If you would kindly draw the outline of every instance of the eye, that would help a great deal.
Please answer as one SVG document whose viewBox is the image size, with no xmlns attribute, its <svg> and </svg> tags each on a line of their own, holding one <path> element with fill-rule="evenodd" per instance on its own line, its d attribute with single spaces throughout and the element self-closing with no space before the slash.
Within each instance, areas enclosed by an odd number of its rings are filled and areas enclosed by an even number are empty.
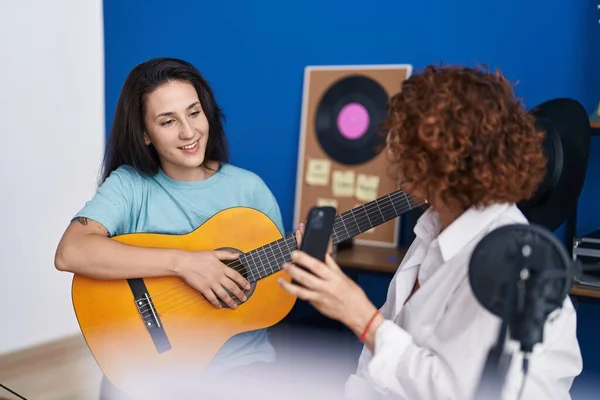
<svg viewBox="0 0 600 400">
<path fill-rule="evenodd" d="M 171 125 L 174 120 L 172 119 L 170 120 L 168 120 L 160 123 L 160 125 L 164 127 L 165 126 Z"/>
<path fill-rule="evenodd" d="M 193 117 L 197 117 L 195 116 L 199 115 L 200 111 L 195 111 L 190 114 L 192 118 Z"/>
</svg>

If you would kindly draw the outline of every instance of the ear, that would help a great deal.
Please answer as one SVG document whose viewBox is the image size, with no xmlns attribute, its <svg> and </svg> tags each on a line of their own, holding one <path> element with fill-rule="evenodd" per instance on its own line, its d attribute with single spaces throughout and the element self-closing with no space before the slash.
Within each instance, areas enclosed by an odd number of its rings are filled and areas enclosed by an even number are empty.
<svg viewBox="0 0 600 400">
<path fill-rule="evenodd" d="M 151 143 L 150 139 L 146 133 L 143 134 L 145 144 L 146 144 L 148 147 Z"/>
</svg>

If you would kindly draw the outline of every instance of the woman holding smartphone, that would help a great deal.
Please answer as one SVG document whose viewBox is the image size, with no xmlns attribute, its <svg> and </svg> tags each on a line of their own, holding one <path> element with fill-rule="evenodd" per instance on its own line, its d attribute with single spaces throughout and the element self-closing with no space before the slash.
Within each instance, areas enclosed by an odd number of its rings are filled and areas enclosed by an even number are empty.
<svg viewBox="0 0 600 400">
<path fill-rule="evenodd" d="M 359 400 L 382 399 L 430 400 L 437 399 L 471 399 L 477 386 L 490 347 L 496 342 L 500 321 L 480 305 L 471 290 L 468 278 L 469 259 L 474 248 L 486 234 L 503 225 L 529 222 L 515 204 L 531 197 L 544 176 L 546 163 L 541 144 L 545 136 L 536 130 L 533 118 L 515 97 L 512 86 L 504 76 L 481 69 L 429 66 L 421 73 L 413 75 L 403 83 L 402 90 L 391 99 L 385 126 L 388 132 L 387 149 L 398 180 L 404 190 L 414 197 L 427 199 L 430 206 L 414 227 L 416 237 L 390 283 L 385 304 L 379 311 L 355 283 L 342 272 L 330 255 L 322 262 L 302 252 L 295 253 L 292 260 L 303 269 L 287 263 L 284 268 L 298 284 L 282 281 L 281 285 L 289 292 L 309 302 L 323 314 L 347 325 L 364 344 L 357 370 L 346 383 L 346 397 Z M 521 372 L 521 356 L 515 354 L 505 387 L 506 398 L 515 399 L 522 386 L 524 399 L 570 399 L 569 390 L 574 378 L 582 371 L 582 359 L 576 335 L 576 313 L 568 296 L 561 307 L 549 317 L 544 328 L 544 342 L 536 348 L 531 356 L 526 381 Z"/>
</svg>

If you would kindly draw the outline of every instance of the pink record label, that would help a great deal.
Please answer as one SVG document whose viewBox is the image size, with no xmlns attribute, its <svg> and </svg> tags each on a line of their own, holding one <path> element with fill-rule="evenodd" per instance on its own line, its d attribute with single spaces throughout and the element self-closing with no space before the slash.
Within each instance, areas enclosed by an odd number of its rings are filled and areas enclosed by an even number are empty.
<svg viewBox="0 0 600 400">
<path fill-rule="evenodd" d="M 337 121 L 338 128 L 340 132 L 345 138 L 353 140 L 360 138 L 367 130 L 369 125 L 369 115 L 365 107 L 358 103 L 354 102 L 348 104 L 343 107 L 338 116 Z"/>
</svg>

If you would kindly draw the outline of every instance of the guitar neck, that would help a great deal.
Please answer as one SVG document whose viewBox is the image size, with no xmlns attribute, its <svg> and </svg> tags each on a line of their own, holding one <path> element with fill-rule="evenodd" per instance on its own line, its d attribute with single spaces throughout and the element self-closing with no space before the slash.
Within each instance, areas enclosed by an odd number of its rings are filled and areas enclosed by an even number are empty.
<svg viewBox="0 0 600 400">
<path fill-rule="evenodd" d="M 332 236 L 334 245 L 359 235 L 373 228 L 397 217 L 425 203 L 413 201 L 407 193 L 399 190 L 380 198 L 337 215 L 334 221 Z M 244 266 L 246 271 L 245 277 L 251 282 L 259 280 L 279 271 L 283 263 L 291 261 L 290 254 L 297 249 L 297 245 L 294 233 L 281 239 L 241 255 L 239 259 Z"/>
</svg>

